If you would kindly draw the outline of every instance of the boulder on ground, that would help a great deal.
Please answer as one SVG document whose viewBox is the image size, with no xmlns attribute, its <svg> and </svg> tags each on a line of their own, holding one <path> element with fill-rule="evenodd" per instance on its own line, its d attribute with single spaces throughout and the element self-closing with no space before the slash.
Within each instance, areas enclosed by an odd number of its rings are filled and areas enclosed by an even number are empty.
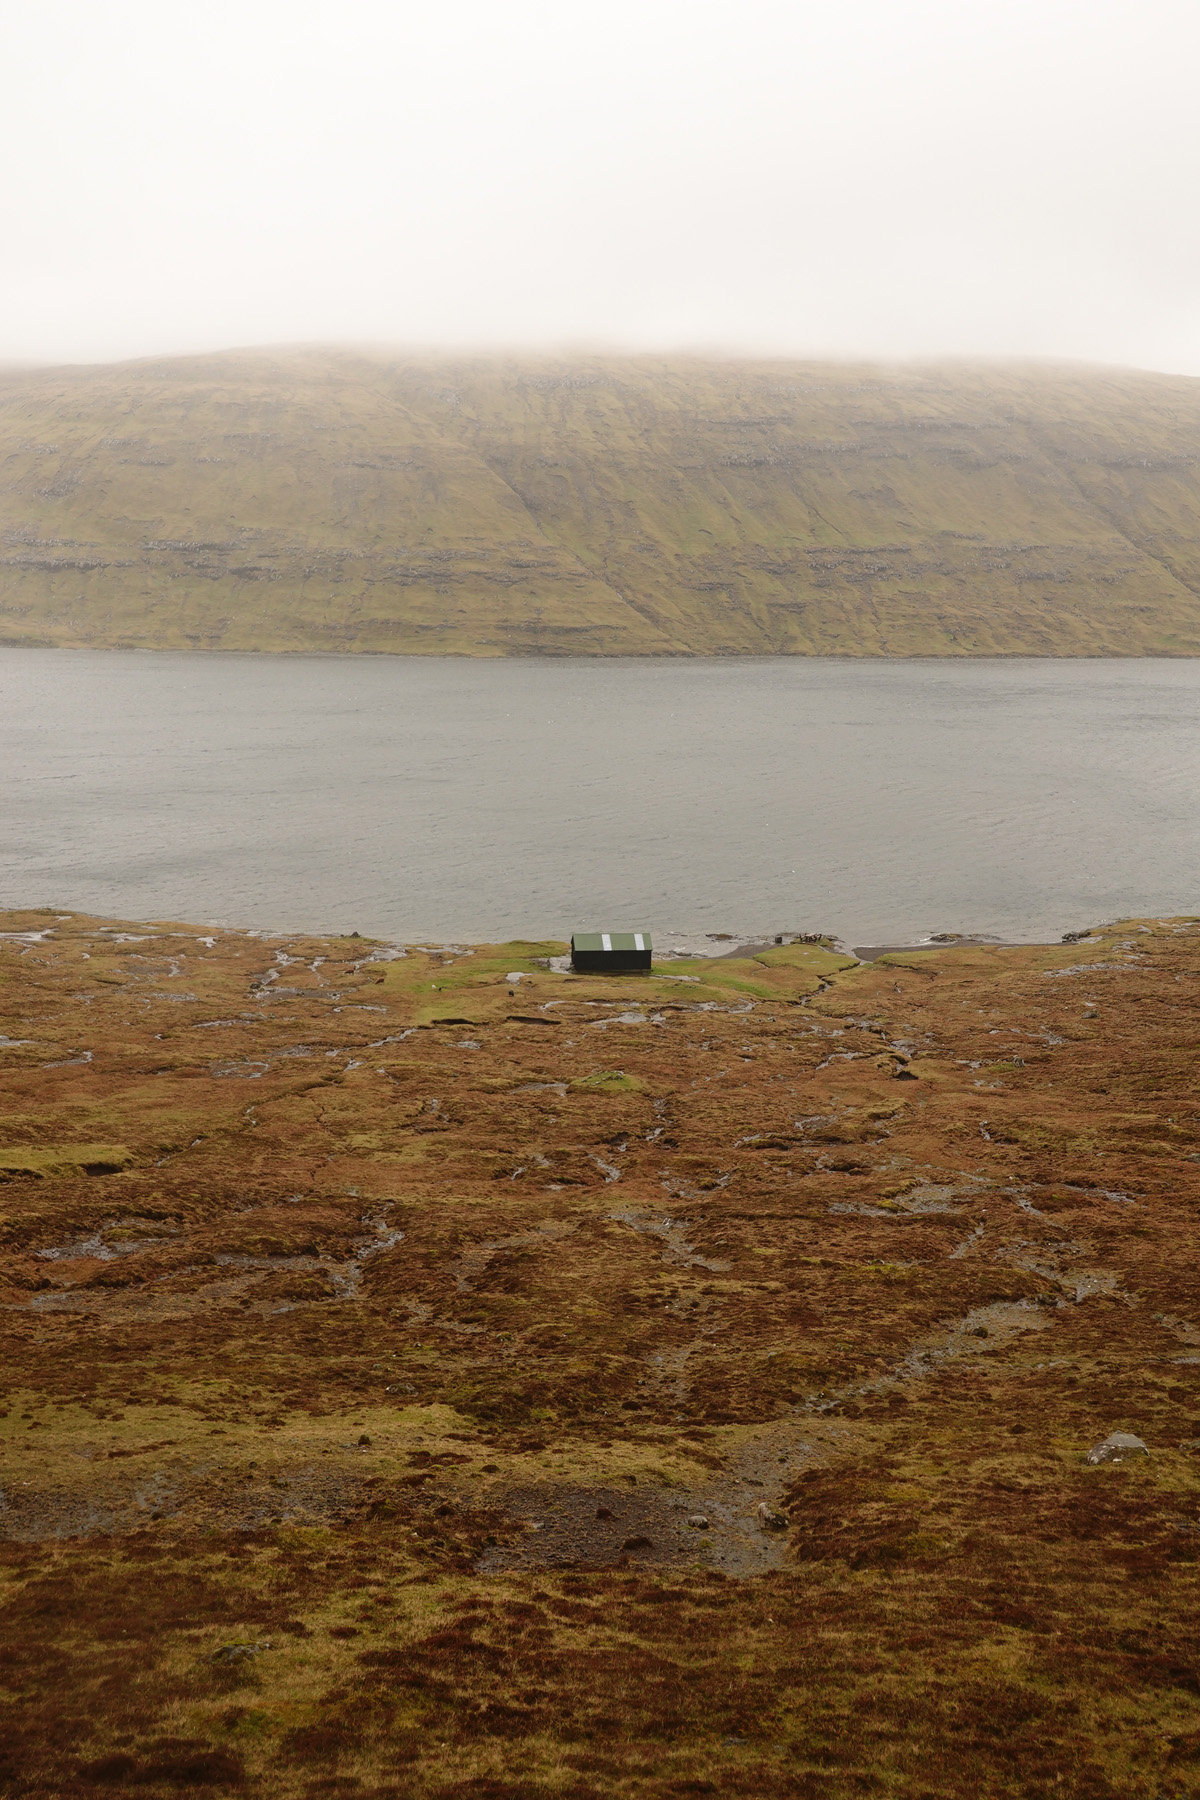
<svg viewBox="0 0 1200 1800">
<path fill-rule="evenodd" d="M 1132 1434 L 1125 1432 L 1114 1432 L 1102 1443 L 1090 1449 L 1087 1455 L 1087 1461 L 1091 1464 L 1122 1460 L 1131 1455 L 1148 1455 L 1148 1450 L 1144 1441 Z"/>
</svg>

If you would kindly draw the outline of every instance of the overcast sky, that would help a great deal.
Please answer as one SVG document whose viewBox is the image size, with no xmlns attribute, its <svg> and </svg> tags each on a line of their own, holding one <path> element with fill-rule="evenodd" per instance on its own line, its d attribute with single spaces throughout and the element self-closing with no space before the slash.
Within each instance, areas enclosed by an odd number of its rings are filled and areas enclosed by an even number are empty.
<svg viewBox="0 0 1200 1800">
<path fill-rule="evenodd" d="M 0 0 L 0 359 L 98 359 L 294 340 L 503 345 L 601 344 L 844 356 L 1019 355 L 1085 358 L 1200 374 L 1200 2 L 1193 0 L 329 0 Z"/>
</svg>

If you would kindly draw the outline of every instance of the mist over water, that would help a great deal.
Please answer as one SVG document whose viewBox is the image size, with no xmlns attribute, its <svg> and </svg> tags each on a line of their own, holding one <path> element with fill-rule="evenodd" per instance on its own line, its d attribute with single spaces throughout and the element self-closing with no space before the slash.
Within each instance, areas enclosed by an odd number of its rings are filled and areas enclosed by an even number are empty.
<svg viewBox="0 0 1200 1800">
<path fill-rule="evenodd" d="M 982 932 L 1032 942 L 1114 916 L 1200 912 L 1200 664 L 1191 661 L 465 660 L 446 658 L 276 657 L 0 649 L 0 904 L 288 930 L 352 931 L 404 940 L 503 940 L 598 927 L 747 932 L 825 930 L 853 943 L 903 942 L 936 931 Z"/>
</svg>

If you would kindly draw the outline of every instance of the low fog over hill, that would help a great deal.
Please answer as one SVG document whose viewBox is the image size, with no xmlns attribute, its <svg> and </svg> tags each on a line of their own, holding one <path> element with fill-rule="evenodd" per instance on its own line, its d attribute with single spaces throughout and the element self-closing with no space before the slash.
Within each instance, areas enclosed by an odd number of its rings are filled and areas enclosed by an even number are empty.
<svg viewBox="0 0 1200 1800">
<path fill-rule="evenodd" d="M 253 351 L 119 365 L 0 371 L 0 641 L 65 646 L 510 654 L 1194 655 L 1200 649 L 1200 380 L 1077 367 L 883 367 L 589 355 L 538 358 L 440 357 L 308 349 Z"/>
</svg>

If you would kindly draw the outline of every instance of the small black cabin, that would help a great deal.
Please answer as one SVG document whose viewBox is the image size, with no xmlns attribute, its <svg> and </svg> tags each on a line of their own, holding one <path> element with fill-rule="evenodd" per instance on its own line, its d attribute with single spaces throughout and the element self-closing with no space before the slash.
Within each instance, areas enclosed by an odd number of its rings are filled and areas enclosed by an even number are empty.
<svg viewBox="0 0 1200 1800">
<path fill-rule="evenodd" d="M 649 971 L 651 967 L 651 938 L 649 933 L 605 933 L 574 933 L 571 942 L 572 968 L 578 972 L 624 972 Z"/>
</svg>

